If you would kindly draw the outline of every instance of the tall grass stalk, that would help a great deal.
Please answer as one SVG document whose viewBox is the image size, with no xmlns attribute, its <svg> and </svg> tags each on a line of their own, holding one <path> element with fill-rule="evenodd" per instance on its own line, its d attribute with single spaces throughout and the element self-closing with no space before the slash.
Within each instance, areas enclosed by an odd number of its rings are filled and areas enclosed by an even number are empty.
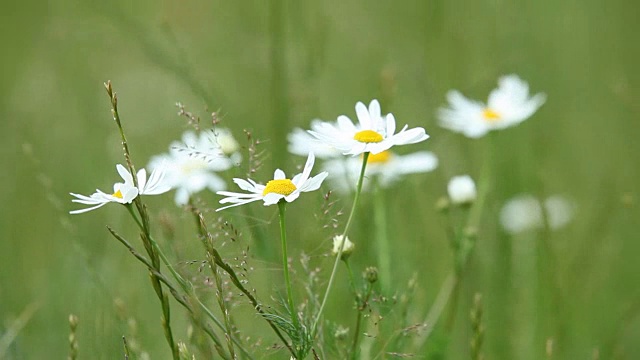
<svg viewBox="0 0 640 360">
<path fill-rule="evenodd" d="M 207 231 L 200 226 L 200 218 L 196 214 L 195 219 L 199 234 L 199 237 L 204 246 L 205 250 L 207 263 L 214 277 L 216 286 L 216 297 L 224 322 L 224 328 L 226 344 L 231 358 L 235 359 L 236 356 L 232 339 L 233 335 L 233 328 L 231 323 L 230 314 L 224 296 L 224 290 L 222 284 L 222 279 L 219 272 L 218 267 L 209 248 L 213 247 L 212 243 L 213 239 L 209 237 Z"/>
<path fill-rule="evenodd" d="M 454 245 L 454 260 L 455 258 L 454 270 L 447 276 L 440 289 L 433 304 L 429 310 L 424 321 L 426 326 L 426 330 L 414 340 L 413 346 L 414 350 L 420 349 L 428 339 L 435 327 L 443 312 L 446 308 L 455 292 L 461 280 L 469 258 L 476 244 L 477 233 L 485 203 L 493 182 L 493 139 L 490 133 L 484 143 L 484 159 L 478 184 L 478 189 L 477 196 L 469 212 L 467 220 L 464 224 L 464 228 L 447 232 L 455 237 L 451 240 Z"/>
<path fill-rule="evenodd" d="M 337 270 L 338 265 L 341 259 L 346 241 L 342 241 L 341 245 L 336 256 L 332 270 L 326 290 L 318 312 L 312 326 L 311 333 L 315 338 L 318 324 L 330 293 Z M 363 155 L 363 160 L 352 207 L 344 230 L 342 234 L 342 238 L 345 239 L 352 221 L 362 189 L 365 171 L 368 159 L 370 153 L 366 151 Z"/>
<path fill-rule="evenodd" d="M 484 341 L 484 336 L 485 330 L 482 322 L 483 316 L 483 311 L 482 296 L 479 292 L 474 295 L 472 310 L 470 312 L 470 318 L 472 333 L 472 338 L 470 342 L 471 358 L 473 360 L 483 360 L 482 348 Z"/>
<path fill-rule="evenodd" d="M 356 321 L 353 338 L 350 351 L 350 359 L 355 360 L 357 356 L 361 330 L 363 313 L 369 305 L 369 300 L 371 296 L 373 288 L 372 282 L 367 281 L 365 293 L 363 297 L 358 296 L 357 299 L 358 300 L 357 307 Z"/>
<path fill-rule="evenodd" d="M 129 250 L 132 255 L 146 266 L 150 273 L 157 277 L 169 290 L 175 300 L 187 310 L 195 321 L 212 340 L 216 349 L 224 360 L 228 358 L 222 350 L 222 344 L 213 331 L 197 315 L 196 309 L 191 305 L 190 300 L 197 302 L 201 310 L 220 328 L 224 330 L 223 324 L 211 312 L 197 297 L 194 292 L 193 287 L 182 278 L 168 262 L 165 255 L 161 251 L 153 239 L 151 239 L 159 253 L 161 258 L 179 284 L 186 295 L 182 295 L 164 275 L 156 270 L 151 262 L 142 255 L 136 251 L 134 247 L 125 239 L 111 228 L 107 226 L 108 231 Z M 138 225 L 142 226 L 140 222 L 135 216 L 132 209 L 131 211 Z M 234 340 L 238 346 L 240 343 L 236 340 Z"/>
<path fill-rule="evenodd" d="M 8 327 L 4 334 L 0 338 L 0 359 L 4 358 L 5 355 L 17 337 L 20 332 L 27 324 L 35 314 L 35 313 L 40 307 L 39 303 L 34 302 L 25 307 L 25 308 L 20 314 Z"/>
<path fill-rule="evenodd" d="M 157 296 L 160 301 L 163 315 L 162 324 L 167 342 L 169 344 L 172 354 L 173 360 L 179 360 L 179 354 L 177 346 L 174 340 L 170 322 L 170 305 L 168 296 L 164 293 L 161 283 L 158 277 L 152 272 L 150 277 L 152 284 Z M 160 268 L 160 261 L 157 254 L 150 242 L 150 236 L 149 218 L 145 206 L 142 202 L 141 197 L 137 196 L 134 202 L 141 219 L 141 237 L 146 250 L 150 258 L 153 268 L 157 273 L 161 273 Z M 121 137 L 124 154 L 130 173 L 132 174 L 134 185 L 138 187 L 136 176 L 135 168 L 132 161 L 125 134 L 121 122 L 118 110 L 118 100 L 117 95 L 113 90 L 111 82 L 107 81 L 104 85 L 111 102 L 113 119 L 116 123 L 120 133 Z M 131 209 L 131 205 L 127 205 L 127 209 Z M 130 211 L 131 215 L 135 217 L 134 213 Z"/>
<path fill-rule="evenodd" d="M 386 209 L 385 195 L 383 189 L 376 183 L 374 190 L 374 220 L 375 232 L 374 236 L 376 240 L 378 256 L 379 279 L 383 293 L 389 291 L 389 287 L 391 283 L 391 263 L 390 258 L 391 249 L 389 243 L 387 224 L 388 220 Z"/>
<path fill-rule="evenodd" d="M 241 282 L 233 267 L 225 262 L 224 261 L 219 253 L 213 246 L 213 238 L 207 227 L 205 220 L 201 212 L 193 206 L 191 206 L 191 210 L 195 217 L 199 233 L 206 236 L 207 241 L 203 242 L 206 248 L 207 252 L 211 254 L 216 265 L 221 269 L 227 273 L 232 284 L 244 294 L 250 302 L 255 310 L 267 321 L 269 325 L 283 344 L 294 357 L 296 354 L 293 348 L 285 338 L 281 332 L 264 310 L 262 306 L 255 297 Z"/>
<path fill-rule="evenodd" d="M 68 319 L 69 323 L 70 330 L 69 337 L 69 347 L 70 345 L 68 360 L 76 360 L 78 355 L 78 341 L 77 336 L 78 316 L 71 314 Z"/>
<path fill-rule="evenodd" d="M 287 298 L 288 306 L 290 310 L 291 318 L 294 327 L 297 332 L 300 328 L 297 312 L 293 298 L 293 294 L 291 286 L 289 271 L 287 250 L 286 231 L 286 224 L 285 220 L 286 204 L 285 200 L 280 200 L 278 203 L 280 229 L 282 252 L 282 260 L 284 277 L 287 294 Z"/>
</svg>

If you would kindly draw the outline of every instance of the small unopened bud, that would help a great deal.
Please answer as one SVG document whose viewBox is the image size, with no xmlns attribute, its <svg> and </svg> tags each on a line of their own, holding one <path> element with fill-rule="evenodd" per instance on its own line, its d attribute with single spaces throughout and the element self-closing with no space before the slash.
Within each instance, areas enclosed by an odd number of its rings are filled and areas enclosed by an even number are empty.
<svg viewBox="0 0 640 360">
<path fill-rule="evenodd" d="M 364 279 L 368 282 L 372 284 L 376 282 L 378 279 L 378 269 L 375 267 L 367 267 L 364 272 L 363 275 Z"/>
<path fill-rule="evenodd" d="M 438 199 L 435 205 L 437 211 L 441 212 L 445 212 L 449 210 L 450 204 L 450 202 L 448 198 L 444 196 Z"/>
<path fill-rule="evenodd" d="M 341 256 L 341 260 L 347 260 L 353 251 L 355 247 L 354 243 L 351 242 L 347 236 L 343 237 L 342 235 L 338 235 L 333 238 L 333 246 L 332 253 L 336 256 L 338 255 L 341 245 L 343 248 Z M 342 244 L 344 238 L 344 246 Z"/>
<path fill-rule="evenodd" d="M 471 177 L 467 175 L 463 175 L 454 177 L 450 180 L 447 187 L 449 198 L 453 204 L 469 204 L 475 201 L 477 195 L 475 183 Z"/>
</svg>

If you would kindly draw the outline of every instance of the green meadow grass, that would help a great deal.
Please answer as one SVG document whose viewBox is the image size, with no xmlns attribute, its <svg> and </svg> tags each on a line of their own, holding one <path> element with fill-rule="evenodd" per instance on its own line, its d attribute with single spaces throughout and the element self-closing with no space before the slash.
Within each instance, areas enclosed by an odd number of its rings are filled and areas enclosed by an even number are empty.
<svg viewBox="0 0 640 360">
<path fill-rule="evenodd" d="M 141 167 L 187 129 L 186 121 L 176 115 L 178 100 L 208 123 L 213 110 L 244 145 L 243 129 L 249 129 L 267 155 L 255 178 L 268 180 L 277 166 L 291 173 L 305 160 L 286 153 L 286 134 L 295 126 L 306 128 L 312 118 L 332 120 L 343 113 L 355 119 L 354 103 L 379 98 L 384 111 L 393 113 L 399 123 L 425 127 L 431 139 L 398 150 L 404 152 L 427 149 L 436 153 L 441 161 L 437 171 L 407 177 L 386 194 L 394 283 L 399 303 L 403 294 L 411 297 L 407 317 L 416 323 L 422 321 L 454 263 L 437 205 L 451 176 L 467 173 L 478 179 L 483 161 L 483 140 L 471 140 L 438 127 L 434 112 L 445 103 L 445 93 L 453 87 L 476 99 L 484 99 L 500 75 L 516 73 L 529 82 L 532 92 L 546 92 L 548 100 L 534 116 L 517 127 L 494 133 L 493 187 L 483 211 L 476 245 L 453 305 L 445 313 L 418 359 L 468 359 L 472 332 L 469 317 L 475 293 L 482 293 L 485 359 L 544 359 L 549 336 L 553 339 L 553 359 L 635 359 L 640 357 L 640 231 L 639 101 L 640 97 L 639 6 L 631 1 L 587 2 L 426 1 L 418 3 L 387 1 L 305 1 L 85 2 L 64 0 L 51 2 L 21 2 L 1 5 L 0 128 L 3 169 L 0 173 L 0 341 L 7 341 L 6 359 L 56 359 L 69 355 L 69 314 L 78 315 L 79 359 L 123 359 L 122 336 L 136 343 L 154 359 L 171 358 L 160 324 L 160 307 L 144 269 L 105 229 L 108 224 L 139 246 L 136 229 L 125 210 L 115 204 L 87 214 L 72 216 L 69 192 L 85 193 L 109 187 L 116 179 L 115 164 L 124 162 L 118 133 L 102 83 L 111 79 L 119 97 L 120 112 L 135 163 Z M 205 215 L 212 222 L 222 215 L 242 232 L 240 240 L 223 248 L 230 259 L 249 246 L 250 283 L 264 302 L 274 305 L 274 290 L 282 290 L 277 208 L 253 204 L 249 220 L 242 211 Z M 510 236 L 499 227 L 498 214 L 503 202 L 520 192 L 540 195 L 563 194 L 576 203 L 575 219 L 567 226 L 555 232 Z M 304 274 L 298 258 L 304 253 L 323 269 L 322 282 L 327 280 L 332 260 L 326 257 L 332 233 L 315 219 L 323 202 L 319 191 L 289 205 L 289 256 L 294 259 L 294 291 L 301 299 Z M 172 194 L 147 199 L 158 239 L 169 249 L 177 268 L 202 283 L 204 277 L 190 261 L 204 258 L 190 215 L 173 205 Z M 372 198 L 364 195 L 350 237 L 358 246 L 350 261 L 356 270 L 375 265 Z M 354 316 L 345 271 L 341 271 L 325 318 L 351 328 Z M 266 337 L 265 349 L 275 337 L 246 303 L 239 300 L 234 314 L 252 338 Z M 188 319 L 174 301 L 172 309 L 175 337 L 185 341 Z M 204 192 L 199 197 L 215 209 L 219 196 Z M 348 211 L 352 199 L 336 197 L 336 207 Z M 174 236 L 163 234 L 160 223 L 171 224 Z M 265 234 L 267 243 L 255 243 L 255 231 Z M 386 326 L 400 314 L 397 306 L 391 310 Z M 265 351 L 273 359 L 287 358 L 286 353 Z M 532 251 L 520 252 L 523 242 L 535 244 Z M 415 278 L 415 289 L 409 296 L 405 288 Z M 232 174 L 244 178 L 246 167 Z M 214 289 L 207 300 L 214 307 Z M 127 321 L 136 319 L 135 332 Z"/>
</svg>

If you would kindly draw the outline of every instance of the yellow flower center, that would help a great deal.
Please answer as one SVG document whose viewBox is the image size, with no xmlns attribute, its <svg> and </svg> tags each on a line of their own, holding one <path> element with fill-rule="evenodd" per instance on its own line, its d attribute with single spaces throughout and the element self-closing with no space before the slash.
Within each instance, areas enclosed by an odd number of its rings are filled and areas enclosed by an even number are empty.
<svg viewBox="0 0 640 360">
<path fill-rule="evenodd" d="M 282 195 L 288 196 L 297 189 L 290 179 L 280 179 L 278 180 L 274 180 L 268 181 L 264 190 L 262 194 L 264 196 L 270 193 L 276 193 Z"/>
<path fill-rule="evenodd" d="M 354 136 L 354 140 L 365 143 L 378 143 L 382 141 L 383 140 L 383 136 L 377 132 L 376 132 L 372 130 L 364 130 L 357 132 Z"/>
<path fill-rule="evenodd" d="M 487 122 L 496 122 L 500 120 L 501 118 L 500 114 L 494 111 L 489 108 L 485 108 L 483 111 L 482 115 Z"/>
<path fill-rule="evenodd" d="M 120 199 L 123 199 L 123 196 L 120 190 L 118 190 L 113 194 L 111 195 Z"/>
<path fill-rule="evenodd" d="M 384 163 L 388 162 L 392 155 L 391 152 L 387 151 L 383 151 L 383 152 L 376 154 L 369 154 L 369 156 L 367 162 L 368 164 L 377 163 Z"/>
</svg>

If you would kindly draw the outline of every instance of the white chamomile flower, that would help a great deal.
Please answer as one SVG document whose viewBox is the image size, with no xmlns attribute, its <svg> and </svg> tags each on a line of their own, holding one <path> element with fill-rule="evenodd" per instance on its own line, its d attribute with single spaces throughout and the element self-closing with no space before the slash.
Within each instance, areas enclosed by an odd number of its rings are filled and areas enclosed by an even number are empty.
<svg viewBox="0 0 640 360">
<path fill-rule="evenodd" d="M 309 192 L 317 190 L 328 174 L 325 171 L 311 178 L 310 175 L 315 159 L 314 154 L 310 152 L 302 173 L 295 175 L 292 179 L 288 179 L 283 171 L 279 169 L 275 170 L 273 180 L 268 181 L 266 185 L 259 184 L 250 179 L 244 180 L 245 179 L 233 178 L 234 182 L 243 190 L 250 192 L 248 193 L 238 193 L 226 191 L 218 191 L 217 195 L 227 196 L 218 202 L 222 204 L 231 204 L 215 210 L 218 211 L 260 200 L 263 200 L 265 206 L 276 204 L 281 200 L 288 202 L 292 202 L 298 198 L 301 192 Z"/>
<path fill-rule="evenodd" d="M 287 137 L 289 142 L 288 151 L 293 154 L 301 156 L 308 156 L 309 153 L 313 152 L 317 158 L 324 159 L 336 158 L 342 156 L 342 151 L 339 150 L 327 144 L 320 141 L 303 129 L 298 128 L 294 128 L 291 133 L 289 133 Z M 323 121 L 315 119 L 311 123 L 311 127 L 313 128 L 319 125 Z M 333 126 L 337 126 L 337 122 L 336 124 Z"/>
<path fill-rule="evenodd" d="M 78 214 L 90 211 L 101 207 L 110 202 L 125 204 L 129 204 L 139 195 L 155 195 L 163 193 L 171 189 L 169 185 L 163 183 L 164 174 L 161 167 L 157 171 L 153 171 L 148 182 L 146 176 L 146 170 L 140 169 L 136 175 L 138 183 L 138 187 L 134 186 L 133 176 L 123 165 L 117 164 L 116 169 L 124 181 L 123 183 L 116 183 L 113 187 L 113 193 L 109 194 L 98 189 L 94 194 L 87 196 L 79 194 L 69 193 L 76 198 L 71 201 L 74 202 L 94 206 L 87 208 L 78 210 L 70 211 L 70 214 Z"/>
<path fill-rule="evenodd" d="M 139 170 L 136 175 L 139 192 L 140 195 L 156 195 L 164 193 L 171 190 L 171 186 L 165 182 L 165 166 L 166 165 L 162 164 L 153 170 L 148 180 L 146 176 L 146 171 L 144 168 Z"/>
<path fill-rule="evenodd" d="M 438 167 L 438 158 L 433 153 L 426 151 L 421 151 L 404 155 L 395 154 L 388 150 L 377 154 L 370 154 L 367 161 L 367 166 L 365 170 L 365 177 L 370 178 L 374 178 L 377 184 L 382 187 L 388 187 L 400 179 L 405 175 L 429 172 Z M 355 189 L 360 173 L 362 165 L 361 159 L 357 157 L 351 157 L 349 158 L 340 158 L 328 160 L 323 164 L 323 170 L 331 174 L 328 178 L 335 190 L 345 193 L 349 192 Z M 368 182 L 363 183 L 363 190 L 367 190 Z"/>
<path fill-rule="evenodd" d="M 396 134 L 396 123 L 393 114 L 381 115 L 380 103 L 376 100 L 372 100 L 368 108 L 361 102 L 357 103 L 355 108 L 359 123 L 355 125 L 347 116 L 342 115 L 338 117 L 337 123 L 319 122 L 313 123 L 309 133 L 328 146 L 342 152 L 345 155 L 357 155 L 367 152 L 374 154 L 387 150 L 393 146 L 417 143 L 425 140 L 429 137 L 423 128 L 419 127 L 410 129 L 406 125 Z"/>
<path fill-rule="evenodd" d="M 572 203 L 562 196 L 556 195 L 550 197 L 546 199 L 541 203 L 537 198 L 531 195 L 523 194 L 512 198 L 505 203 L 500 212 L 500 222 L 503 227 L 508 233 L 515 234 L 531 230 L 539 229 L 544 227 L 544 216 L 545 214 L 550 229 L 556 230 L 564 226 L 570 222 L 573 217 L 574 211 L 574 207 Z M 543 216 L 543 209 L 545 213 Z"/>
<path fill-rule="evenodd" d="M 350 241 L 348 237 L 340 235 L 336 235 L 333 239 L 333 246 L 332 251 L 333 255 L 337 255 L 340 251 L 340 247 L 343 246 L 343 250 L 341 256 L 343 260 L 348 258 L 351 254 L 355 248 L 355 244 Z M 344 242 L 344 245 L 341 244 Z"/>
<path fill-rule="evenodd" d="M 176 204 L 180 206 L 188 203 L 190 196 L 207 188 L 214 192 L 226 189 L 226 182 L 215 173 L 229 169 L 240 160 L 237 143 L 228 130 L 218 128 L 214 130 L 204 131 L 197 135 L 192 131 L 188 131 L 183 134 L 182 142 L 173 142 L 168 153 L 153 157 L 149 165 L 151 168 L 155 168 L 160 164 L 164 164 L 165 172 L 165 182 L 176 189 L 175 200 Z"/>
<path fill-rule="evenodd" d="M 467 204 L 471 203 L 475 200 L 477 195 L 475 182 L 473 180 L 469 175 L 454 176 L 449 182 L 447 188 L 448 194 L 450 199 L 453 204 Z"/>
<path fill-rule="evenodd" d="M 502 129 L 516 125 L 530 117 L 545 101 L 546 97 L 542 92 L 530 97 L 528 84 L 516 75 L 509 75 L 499 78 L 499 86 L 490 93 L 487 104 L 468 99 L 456 90 L 450 91 L 447 95 L 449 107 L 440 109 L 438 113 L 439 121 L 441 126 L 450 130 L 461 133 L 470 138 L 478 138 L 484 136 L 488 131 Z"/>
<path fill-rule="evenodd" d="M 230 130 L 225 128 L 215 128 L 212 132 L 212 136 L 214 137 L 214 141 L 218 144 L 223 153 L 231 157 L 235 154 L 237 154 L 240 148 L 239 144 L 233 136 Z"/>
</svg>

